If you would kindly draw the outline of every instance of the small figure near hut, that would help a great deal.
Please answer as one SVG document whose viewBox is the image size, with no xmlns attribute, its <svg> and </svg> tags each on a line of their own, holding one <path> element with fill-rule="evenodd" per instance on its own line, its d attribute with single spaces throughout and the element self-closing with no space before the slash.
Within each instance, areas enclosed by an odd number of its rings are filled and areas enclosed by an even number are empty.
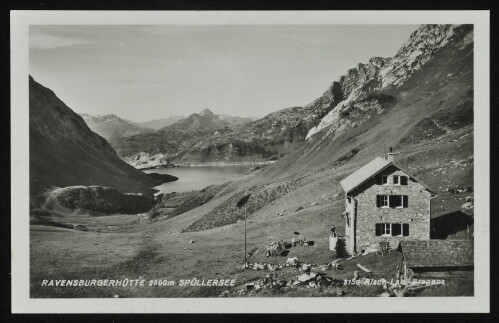
<svg viewBox="0 0 499 323">
<path fill-rule="evenodd" d="M 295 231 L 294 233 L 294 237 L 292 239 L 292 246 L 302 246 L 304 243 L 304 241 L 299 232 Z"/>
<path fill-rule="evenodd" d="M 331 227 L 330 232 L 329 243 L 329 247 L 330 251 L 333 251 L 332 257 L 333 255 L 333 257 L 337 255 L 336 248 L 338 240 L 338 237 L 336 231 L 336 230 L 334 223 Z"/>
</svg>

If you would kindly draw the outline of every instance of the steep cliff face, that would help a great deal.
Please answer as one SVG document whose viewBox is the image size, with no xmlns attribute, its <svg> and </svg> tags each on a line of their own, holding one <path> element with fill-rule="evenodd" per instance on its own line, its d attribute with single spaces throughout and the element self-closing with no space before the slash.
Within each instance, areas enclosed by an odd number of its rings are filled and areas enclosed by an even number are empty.
<svg viewBox="0 0 499 323">
<path fill-rule="evenodd" d="M 345 99 L 334 105 L 329 89 L 312 104 L 327 106 L 333 104 L 333 108 L 308 134 L 304 144 L 291 154 L 265 170 L 269 178 L 287 176 L 291 174 L 312 174 L 329 169 L 336 169 L 343 164 L 361 166 L 378 156 L 383 156 L 391 145 L 401 153 L 400 163 L 412 167 L 413 174 L 431 184 L 435 179 L 433 170 L 447 164 L 459 164 L 460 160 L 473 160 L 473 120 L 474 116 L 473 87 L 473 27 L 469 25 L 454 26 L 442 25 L 420 27 L 393 58 L 386 59 L 374 58 L 367 65 L 359 65 L 337 80 Z M 453 172 L 454 178 L 468 182 L 474 170 L 467 166 Z M 441 181 L 436 185 L 444 185 Z"/>
<path fill-rule="evenodd" d="M 52 91 L 39 84 L 30 76 L 29 83 L 29 113 L 30 145 L 30 194 L 37 194 L 52 186 L 62 187 L 74 185 L 97 185 L 113 187 L 124 193 L 142 193 L 149 194 L 153 193 L 152 187 L 162 182 L 149 176 L 120 160 L 113 149 L 106 140 L 90 130 L 82 118 L 65 105 Z"/>
<path fill-rule="evenodd" d="M 396 99 L 394 93 L 401 86 L 427 63 L 432 60 L 441 49 L 450 46 L 455 50 L 462 49 L 473 41 L 473 32 L 471 26 L 440 25 L 423 25 L 411 35 L 409 39 L 392 58 L 371 58 L 367 64 L 361 64 L 350 70 L 338 80 L 344 97 L 320 122 L 307 133 L 307 140 L 323 130 L 337 137 L 350 127 L 357 125 L 373 115 L 382 113 L 394 103 Z M 331 104 L 331 96 L 328 90 L 319 100 L 322 104 Z"/>
</svg>

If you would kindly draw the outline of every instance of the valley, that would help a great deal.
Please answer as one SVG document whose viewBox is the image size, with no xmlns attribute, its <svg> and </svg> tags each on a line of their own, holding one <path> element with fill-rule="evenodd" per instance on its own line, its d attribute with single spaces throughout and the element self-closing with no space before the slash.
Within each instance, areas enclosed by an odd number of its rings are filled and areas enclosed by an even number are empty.
<svg viewBox="0 0 499 323">
<path fill-rule="evenodd" d="M 244 269 L 245 216 L 247 232 L 247 250 L 260 250 L 252 256 L 251 262 L 282 264 L 287 257 L 266 258 L 264 254 L 269 242 L 282 240 L 290 242 L 296 232 L 314 242 L 311 246 L 292 247 L 287 255 L 316 267 L 333 261 L 329 247 L 329 228 L 333 223 L 341 236 L 345 230 L 345 196 L 340 181 L 376 157 L 384 157 L 390 146 L 398 153 L 394 161 L 437 192 L 431 203 L 431 238 L 452 240 L 473 239 L 473 208 L 464 205 L 473 199 L 474 156 L 473 151 L 473 31 L 470 26 L 424 25 L 415 31 L 394 57 L 372 59 L 351 69 L 328 87 L 324 94 L 306 106 L 283 109 L 256 120 L 233 121 L 205 110 L 158 129 L 125 126 L 126 132 L 114 124 L 99 136 L 90 132 L 79 117 L 76 125 L 106 152 L 100 163 L 92 163 L 82 156 L 88 174 L 97 174 L 91 183 L 59 174 L 66 166 L 51 171 L 50 178 L 65 178 L 51 183 L 41 170 L 34 178 L 30 220 L 31 298 L 112 297 L 229 297 L 378 296 L 384 292 L 383 286 L 268 289 L 237 294 L 248 283 L 264 278 L 269 272 Z M 123 194 L 143 194 L 147 207 L 140 211 L 96 213 L 75 208 L 50 208 L 39 194 L 46 188 L 89 184 L 113 187 Z M 54 279 L 126 279 L 152 280 L 236 279 L 235 287 L 136 286 L 132 287 L 42 287 L 40 281 Z M 339 280 L 351 279 L 359 263 L 373 270 L 366 278 L 393 280 L 403 255 L 395 249 L 382 256 L 373 253 L 340 260 L 344 268 L 323 270 L 328 275 Z M 206 165 L 210 163 L 240 163 L 236 173 L 213 182 L 188 178 L 175 164 Z M 427 287 L 419 296 L 471 296 L 474 290 L 473 280 L 451 280 L 446 286 Z M 181 187 L 183 179 L 202 182 L 188 188 L 166 189 L 154 197 L 158 185 L 174 179 L 168 175 L 180 178 L 163 186 Z M 32 149 L 32 166 L 34 170 L 50 164 L 41 150 Z M 303 273 L 293 266 L 274 272 L 283 280 L 295 279 Z M 242 209 L 236 203 L 249 192 L 251 197 Z M 115 168 L 99 172 L 109 161 Z M 162 174 L 151 178 L 150 172 Z"/>
</svg>

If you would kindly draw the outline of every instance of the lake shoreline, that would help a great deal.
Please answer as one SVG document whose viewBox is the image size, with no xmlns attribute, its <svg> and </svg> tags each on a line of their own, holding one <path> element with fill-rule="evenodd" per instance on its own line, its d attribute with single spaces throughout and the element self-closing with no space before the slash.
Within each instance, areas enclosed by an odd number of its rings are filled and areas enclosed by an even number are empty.
<svg viewBox="0 0 499 323">
<path fill-rule="evenodd" d="M 215 184 L 219 184 L 239 178 L 246 175 L 251 168 L 261 168 L 268 163 L 247 163 L 215 163 L 178 165 L 178 167 L 157 169 L 144 171 L 146 174 L 152 172 L 171 175 L 177 177 L 178 181 L 163 183 L 153 188 L 159 191 L 155 195 L 162 193 L 180 192 L 187 192 L 195 190 L 200 190 L 208 186 Z"/>
<path fill-rule="evenodd" d="M 185 164 L 175 164 L 176 167 L 222 167 L 229 166 L 227 167 L 234 166 L 250 166 L 269 165 L 275 163 L 275 161 L 264 161 L 260 162 L 213 162 L 199 163 L 193 164 L 189 163 Z"/>
</svg>

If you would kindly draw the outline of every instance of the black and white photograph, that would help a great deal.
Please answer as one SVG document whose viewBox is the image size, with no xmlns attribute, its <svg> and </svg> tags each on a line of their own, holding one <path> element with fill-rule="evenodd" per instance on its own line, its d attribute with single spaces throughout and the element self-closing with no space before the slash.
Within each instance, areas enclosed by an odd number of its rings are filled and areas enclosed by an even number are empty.
<svg viewBox="0 0 499 323">
<path fill-rule="evenodd" d="M 25 134 L 11 156 L 23 161 L 13 166 L 13 221 L 13 248 L 25 264 L 16 280 L 23 286 L 12 290 L 40 311 L 52 301 L 71 300 L 71 307 L 90 301 L 103 312 L 107 303 L 115 312 L 128 299 L 159 302 L 161 309 L 138 304 L 134 311 L 189 311 L 181 301 L 220 305 L 219 311 L 345 311 L 349 304 L 382 304 L 378 310 L 390 311 L 391 298 L 406 298 L 399 310 L 425 311 L 422 301 L 430 303 L 426 309 L 461 311 L 453 304 L 488 305 L 488 267 L 489 216 L 488 203 L 488 33 L 488 12 L 452 14 L 386 16 L 372 11 L 372 21 L 350 12 L 350 21 L 338 13 L 320 14 L 239 13 L 240 21 L 222 13 L 146 14 L 79 13 L 71 20 L 70 12 L 18 14 L 11 22 L 18 28 L 22 52 L 12 51 L 22 68 L 13 66 L 12 136 Z M 308 308 L 300 307 L 298 300 L 316 302 Z M 214 311 L 206 304 L 190 311 Z M 89 304 L 79 310 L 93 312 Z"/>
</svg>

